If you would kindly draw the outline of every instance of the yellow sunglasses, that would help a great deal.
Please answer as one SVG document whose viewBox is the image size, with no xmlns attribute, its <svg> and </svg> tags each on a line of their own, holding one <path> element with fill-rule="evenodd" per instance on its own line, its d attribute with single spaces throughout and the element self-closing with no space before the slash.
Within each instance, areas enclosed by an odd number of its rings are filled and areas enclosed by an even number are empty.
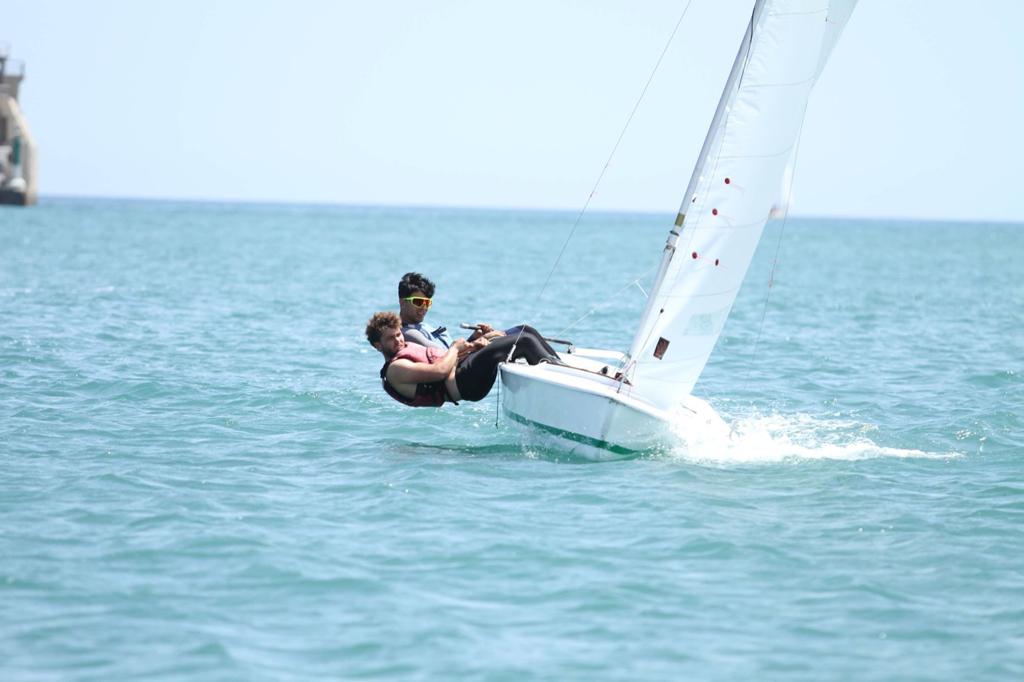
<svg viewBox="0 0 1024 682">
<path fill-rule="evenodd" d="M 401 300 L 410 302 L 415 307 L 429 309 L 433 303 L 431 298 L 411 296 L 402 298 Z"/>
</svg>

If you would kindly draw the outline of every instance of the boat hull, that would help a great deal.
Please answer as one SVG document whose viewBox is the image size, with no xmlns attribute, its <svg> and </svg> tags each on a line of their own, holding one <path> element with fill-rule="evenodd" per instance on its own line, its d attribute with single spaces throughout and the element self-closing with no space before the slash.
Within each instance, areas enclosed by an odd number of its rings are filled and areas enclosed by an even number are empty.
<svg viewBox="0 0 1024 682">
<path fill-rule="evenodd" d="M 556 443 L 558 448 L 591 459 L 615 459 L 635 457 L 655 450 L 678 447 L 680 443 L 678 430 L 689 415 L 703 422 L 722 422 L 705 402 L 690 397 L 688 406 L 677 413 L 667 413 L 622 392 L 619 382 L 606 376 L 569 367 L 546 365 L 502 364 L 501 369 L 503 411 L 509 419 Z"/>
</svg>

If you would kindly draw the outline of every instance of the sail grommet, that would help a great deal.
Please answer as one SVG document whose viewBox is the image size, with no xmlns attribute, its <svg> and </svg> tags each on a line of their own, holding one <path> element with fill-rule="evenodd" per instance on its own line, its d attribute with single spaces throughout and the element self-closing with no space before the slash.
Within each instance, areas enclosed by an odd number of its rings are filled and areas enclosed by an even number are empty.
<svg viewBox="0 0 1024 682">
<path fill-rule="evenodd" d="M 731 183 L 731 179 L 729 177 L 725 177 L 727 178 L 724 178 L 724 182 L 727 186 L 728 185 Z"/>
<path fill-rule="evenodd" d="M 712 214 L 713 216 L 717 216 L 718 214 L 719 213 L 717 208 L 713 208 L 715 209 L 712 209 Z"/>
<path fill-rule="evenodd" d="M 698 259 L 698 254 L 695 250 L 691 255 L 694 260 Z"/>
</svg>

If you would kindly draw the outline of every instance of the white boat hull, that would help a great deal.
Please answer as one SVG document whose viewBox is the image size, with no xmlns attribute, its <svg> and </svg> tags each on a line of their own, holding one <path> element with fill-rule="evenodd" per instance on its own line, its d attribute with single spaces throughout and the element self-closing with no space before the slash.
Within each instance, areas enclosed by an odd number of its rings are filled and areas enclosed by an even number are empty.
<svg viewBox="0 0 1024 682">
<path fill-rule="evenodd" d="M 680 447 L 680 429 L 686 429 L 688 420 L 694 427 L 707 428 L 708 423 L 727 430 L 724 423 L 705 402 L 690 396 L 679 411 L 670 413 L 658 409 L 621 391 L 619 382 L 594 372 L 545 364 L 532 366 L 514 363 L 501 365 L 502 394 L 501 399 L 504 412 L 510 419 L 556 441 L 559 448 L 590 459 L 609 459 L 635 457 L 654 450 Z"/>
</svg>

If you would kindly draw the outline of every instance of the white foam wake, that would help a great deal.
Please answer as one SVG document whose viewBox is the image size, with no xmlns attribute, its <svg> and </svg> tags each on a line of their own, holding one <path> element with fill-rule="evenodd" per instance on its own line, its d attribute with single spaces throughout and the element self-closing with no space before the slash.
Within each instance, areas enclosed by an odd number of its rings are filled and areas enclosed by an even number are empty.
<svg viewBox="0 0 1024 682">
<path fill-rule="evenodd" d="M 935 453 L 914 449 L 889 447 L 876 444 L 868 435 L 877 430 L 874 426 L 849 420 L 820 418 L 803 414 L 791 415 L 772 414 L 725 418 L 726 428 L 709 423 L 701 425 L 691 422 L 680 422 L 674 432 L 680 443 L 670 452 L 671 456 L 698 462 L 717 463 L 770 463 L 791 460 L 859 460 L 884 457 L 913 458 L 946 458 L 960 456 L 956 453 Z"/>
</svg>

